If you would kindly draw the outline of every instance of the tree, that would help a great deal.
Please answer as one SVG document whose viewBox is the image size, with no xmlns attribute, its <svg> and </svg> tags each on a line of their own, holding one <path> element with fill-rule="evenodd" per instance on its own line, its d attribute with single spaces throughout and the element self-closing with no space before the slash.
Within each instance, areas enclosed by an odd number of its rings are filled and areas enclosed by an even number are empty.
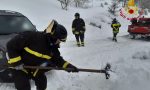
<svg viewBox="0 0 150 90">
<path fill-rule="evenodd" d="M 62 9 L 63 9 L 67 10 L 70 2 L 72 0 L 58 0 L 61 4 Z"/>
<path fill-rule="evenodd" d="M 141 2 L 141 6 L 143 9 L 148 8 L 146 9 L 150 9 L 150 5 L 149 0 L 142 0 Z"/>
<path fill-rule="evenodd" d="M 100 5 L 103 9 L 104 6 L 102 2 Z"/>
<path fill-rule="evenodd" d="M 118 7 L 118 3 L 116 1 L 112 1 L 112 5 L 108 8 L 108 10 L 111 14 L 115 15 L 116 11 L 116 10 Z"/>
<path fill-rule="evenodd" d="M 107 1 L 106 3 L 105 1 L 104 5 L 108 5 Z"/>
<path fill-rule="evenodd" d="M 84 4 L 90 1 L 91 0 L 74 0 L 75 6 L 76 7 L 83 7 Z"/>
</svg>

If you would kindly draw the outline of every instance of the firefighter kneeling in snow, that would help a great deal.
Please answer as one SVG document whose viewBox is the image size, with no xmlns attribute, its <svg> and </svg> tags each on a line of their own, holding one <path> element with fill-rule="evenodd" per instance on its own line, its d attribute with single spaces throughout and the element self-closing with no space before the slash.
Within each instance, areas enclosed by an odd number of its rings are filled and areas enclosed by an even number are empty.
<svg viewBox="0 0 150 90">
<path fill-rule="evenodd" d="M 117 42 L 117 38 L 116 37 L 119 32 L 119 27 L 120 29 L 121 25 L 116 19 L 115 17 L 112 22 L 111 26 L 113 30 L 113 39 L 112 40 Z"/>
<path fill-rule="evenodd" d="M 79 13 L 75 13 L 75 18 L 72 23 L 72 31 L 75 36 L 77 44 L 77 46 L 78 46 L 81 47 L 79 46 L 84 46 L 84 39 L 85 27 L 85 23 L 83 19 L 81 17 L 80 19 L 80 14 Z M 81 42 L 80 43 L 80 41 L 81 41 Z"/>
<path fill-rule="evenodd" d="M 52 21 L 48 28 L 43 32 L 34 32 L 30 31 L 24 32 L 18 35 L 13 38 L 7 43 L 8 56 L 9 58 L 8 63 L 9 65 L 14 67 L 12 70 L 12 76 L 14 80 L 15 88 L 18 90 L 31 90 L 30 79 L 34 80 L 37 90 L 46 90 L 47 86 L 47 79 L 44 73 L 49 70 L 35 69 L 31 69 L 23 68 L 23 66 L 45 66 L 55 67 L 72 68 L 72 70 L 68 70 L 68 72 L 78 72 L 78 69 L 74 66 L 68 62 L 63 59 L 60 55 L 60 53 L 58 49 L 59 47 L 60 42 L 65 42 L 67 37 L 67 32 L 65 28 L 66 27 L 64 27 L 56 22 L 57 21 Z"/>
</svg>

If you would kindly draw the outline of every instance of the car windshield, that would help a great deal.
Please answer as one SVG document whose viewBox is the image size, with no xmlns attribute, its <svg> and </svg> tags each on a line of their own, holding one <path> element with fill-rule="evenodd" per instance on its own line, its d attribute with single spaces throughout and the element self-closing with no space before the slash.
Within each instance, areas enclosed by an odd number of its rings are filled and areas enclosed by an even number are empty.
<svg viewBox="0 0 150 90">
<path fill-rule="evenodd" d="M 3 16 L 4 15 L 0 16 L 0 34 L 6 34 L 17 33 L 27 31 L 31 31 L 36 30 L 35 27 L 26 17 L 22 16 L 15 16 L 9 15 L 11 16 L 7 15 Z"/>
<path fill-rule="evenodd" d="M 147 20 L 143 21 L 145 20 L 141 20 L 138 22 L 139 26 L 149 26 L 150 25 L 150 21 Z"/>
</svg>

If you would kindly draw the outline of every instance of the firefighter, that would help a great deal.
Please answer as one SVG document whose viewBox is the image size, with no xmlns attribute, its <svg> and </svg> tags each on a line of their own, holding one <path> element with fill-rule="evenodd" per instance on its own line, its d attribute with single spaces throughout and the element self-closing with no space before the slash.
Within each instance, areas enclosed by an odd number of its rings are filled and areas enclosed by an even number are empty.
<svg viewBox="0 0 150 90">
<path fill-rule="evenodd" d="M 48 28 L 43 32 L 37 32 L 29 31 L 21 33 L 10 40 L 7 44 L 8 56 L 9 58 L 8 63 L 12 68 L 12 66 L 15 67 L 11 70 L 12 72 L 12 76 L 14 79 L 15 88 L 18 90 L 31 90 L 30 79 L 34 80 L 37 90 L 46 90 L 47 86 L 47 79 L 45 75 L 45 72 L 50 70 L 35 69 L 31 69 L 23 68 L 23 66 L 42 66 L 47 67 L 45 66 L 56 67 L 63 67 L 64 69 L 67 68 L 71 68 L 73 69 L 67 71 L 70 72 L 78 72 L 78 69 L 73 65 L 63 59 L 60 55 L 60 53 L 58 49 L 59 47 L 60 42 L 65 42 L 67 37 L 67 32 L 64 26 L 63 26 L 59 24 L 56 21 L 52 21 Z"/>
<path fill-rule="evenodd" d="M 84 46 L 85 42 L 84 44 L 84 34 L 86 29 L 85 28 L 85 23 L 83 19 L 81 17 L 80 19 L 80 14 L 79 13 L 75 13 L 75 18 L 72 23 L 72 31 L 75 36 L 77 44 L 78 47 L 83 46 Z"/>
<path fill-rule="evenodd" d="M 137 25 L 138 24 L 137 19 L 138 18 L 132 18 L 130 21 L 132 25 Z"/>
<path fill-rule="evenodd" d="M 112 40 L 116 42 L 117 42 L 117 38 L 116 37 L 119 32 L 119 29 L 121 26 L 122 25 L 118 22 L 116 18 L 114 18 L 112 22 L 111 26 L 113 30 L 113 39 Z"/>
</svg>

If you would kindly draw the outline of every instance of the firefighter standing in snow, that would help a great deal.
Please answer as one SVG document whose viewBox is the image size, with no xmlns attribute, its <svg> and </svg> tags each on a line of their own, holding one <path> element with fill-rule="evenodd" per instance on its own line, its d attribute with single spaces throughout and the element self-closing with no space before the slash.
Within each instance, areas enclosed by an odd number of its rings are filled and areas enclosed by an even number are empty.
<svg viewBox="0 0 150 90">
<path fill-rule="evenodd" d="M 75 13 L 75 18 L 72 23 L 72 31 L 75 36 L 77 44 L 77 46 L 81 46 L 79 45 L 84 46 L 84 39 L 85 27 L 85 23 L 83 19 L 81 17 L 80 19 L 80 14 L 79 13 Z M 81 42 L 80 43 L 80 41 L 81 41 Z"/>
<path fill-rule="evenodd" d="M 72 68 L 72 70 L 67 72 L 78 72 L 78 69 L 74 66 L 68 62 L 63 59 L 60 55 L 60 53 L 58 49 L 59 47 L 60 42 L 64 42 L 66 41 L 67 33 L 66 29 L 61 25 L 56 22 L 57 21 L 52 21 L 48 28 L 44 31 L 46 32 L 35 32 L 27 31 L 29 32 L 24 32 L 16 36 L 7 43 L 8 56 L 9 56 L 8 64 L 11 66 L 15 67 L 15 69 L 11 69 L 14 80 L 16 90 L 31 90 L 30 79 L 34 80 L 37 90 L 46 90 L 47 84 L 47 79 L 44 73 L 49 70 L 35 69 L 27 69 L 23 68 L 23 65 L 32 66 L 48 66 L 55 67 Z"/>
<path fill-rule="evenodd" d="M 117 43 L 117 38 L 116 37 L 119 32 L 119 27 L 120 29 L 121 25 L 116 19 L 115 17 L 112 22 L 111 26 L 113 30 L 113 41 L 116 41 Z"/>
</svg>

